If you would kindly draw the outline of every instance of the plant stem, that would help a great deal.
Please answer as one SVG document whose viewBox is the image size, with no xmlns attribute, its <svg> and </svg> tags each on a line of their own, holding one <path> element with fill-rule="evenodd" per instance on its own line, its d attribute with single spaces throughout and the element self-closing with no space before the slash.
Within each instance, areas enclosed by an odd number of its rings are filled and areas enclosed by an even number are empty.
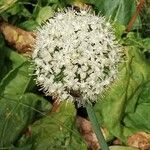
<svg viewBox="0 0 150 150">
<path fill-rule="evenodd" d="M 98 122 L 96 117 L 95 113 L 91 104 L 87 104 L 86 107 L 86 108 L 88 115 L 93 127 L 93 129 L 97 137 L 97 138 L 102 150 L 109 150 L 108 146 L 103 135 Z"/>
<path fill-rule="evenodd" d="M 144 4 L 145 0 L 140 0 L 138 6 L 137 4 L 136 10 L 131 19 L 127 27 L 126 31 L 129 32 L 130 32 L 130 31 L 132 28 L 135 22 L 137 17 L 141 11 Z"/>
</svg>

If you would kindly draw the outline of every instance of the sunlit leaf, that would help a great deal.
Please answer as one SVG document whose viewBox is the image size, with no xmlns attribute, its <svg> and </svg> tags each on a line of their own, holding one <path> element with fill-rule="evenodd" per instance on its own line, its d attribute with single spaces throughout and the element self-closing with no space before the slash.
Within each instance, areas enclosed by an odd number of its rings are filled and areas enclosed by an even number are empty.
<svg viewBox="0 0 150 150">
<path fill-rule="evenodd" d="M 42 8 L 39 12 L 37 16 L 36 21 L 40 24 L 48 19 L 54 15 L 54 11 L 53 11 L 52 7 L 48 6 L 46 6 Z"/>
</svg>

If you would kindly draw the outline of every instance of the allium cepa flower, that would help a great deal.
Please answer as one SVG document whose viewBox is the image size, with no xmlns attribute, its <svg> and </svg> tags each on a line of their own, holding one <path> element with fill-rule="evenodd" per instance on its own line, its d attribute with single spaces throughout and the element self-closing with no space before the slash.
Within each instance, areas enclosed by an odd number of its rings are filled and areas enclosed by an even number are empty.
<svg viewBox="0 0 150 150">
<path fill-rule="evenodd" d="M 37 30 L 37 35 L 36 42 L 34 46 L 34 51 L 32 57 L 36 66 L 36 80 L 37 84 L 41 86 L 41 88 L 45 93 L 47 95 L 51 95 L 55 97 L 60 100 L 65 100 L 65 99 L 78 101 L 78 104 L 83 106 L 90 101 L 93 102 L 97 100 L 98 95 L 102 93 L 105 88 L 116 78 L 117 72 L 117 67 L 122 55 L 122 52 L 113 32 L 113 30 L 109 22 L 106 21 L 104 17 L 98 16 L 93 15 L 86 11 L 77 12 L 73 10 L 68 10 L 65 12 L 61 12 L 57 13 L 54 17 L 49 19 L 46 23 Z"/>
</svg>

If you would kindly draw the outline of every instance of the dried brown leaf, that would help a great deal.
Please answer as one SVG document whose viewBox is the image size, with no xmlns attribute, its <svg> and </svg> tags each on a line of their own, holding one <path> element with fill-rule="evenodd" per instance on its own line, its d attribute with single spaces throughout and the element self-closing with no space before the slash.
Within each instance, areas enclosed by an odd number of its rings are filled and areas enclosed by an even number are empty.
<svg viewBox="0 0 150 150">
<path fill-rule="evenodd" d="M 32 52 L 31 51 L 31 49 L 35 41 L 35 36 L 33 32 L 28 32 L 22 29 L 16 27 L 5 22 L 1 22 L 0 25 L 0 33 L 1 31 L 5 38 L 5 39 L 8 43 L 9 45 L 13 47 L 20 53 Z"/>
<path fill-rule="evenodd" d="M 114 145 L 121 145 L 122 143 L 119 139 L 115 139 L 113 142 Z"/>
<path fill-rule="evenodd" d="M 92 127 L 90 121 L 89 121 L 86 119 L 82 117 L 78 116 L 77 117 L 76 123 L 79 130 L 83 137 L 87 143 L 90 149 L 93 150 L 99 150 L 100 148 L 98 141 L 95 134 L 92 129 Z"/>
<path fill-rule="evenodd" d="M 150 133 L 140 132 L 137 133 L 133 135 L 128 138 L 127 145 L 132 147 L 139 148 L 141 150 L 150 150 Z"/>
</svg>

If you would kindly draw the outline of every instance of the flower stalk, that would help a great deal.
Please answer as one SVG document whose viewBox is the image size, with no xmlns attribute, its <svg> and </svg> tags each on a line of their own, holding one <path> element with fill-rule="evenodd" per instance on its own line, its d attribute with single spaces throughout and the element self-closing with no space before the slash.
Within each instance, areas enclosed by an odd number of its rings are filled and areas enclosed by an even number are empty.
<svg viewBox="0 0 150 150">
<path fill-rule="evenodd" d="M 108 146 L 103 135 L 102 131 L 101 130 L 95 114 L 95 113 L 91 104 L 87 104 L 86 107 L 86 111 L 87 109 L 88 116 L 90 120 L 94 131 L 97 137 L 97 138 L 102 150 L 109 150 Z"/>
</svg>

